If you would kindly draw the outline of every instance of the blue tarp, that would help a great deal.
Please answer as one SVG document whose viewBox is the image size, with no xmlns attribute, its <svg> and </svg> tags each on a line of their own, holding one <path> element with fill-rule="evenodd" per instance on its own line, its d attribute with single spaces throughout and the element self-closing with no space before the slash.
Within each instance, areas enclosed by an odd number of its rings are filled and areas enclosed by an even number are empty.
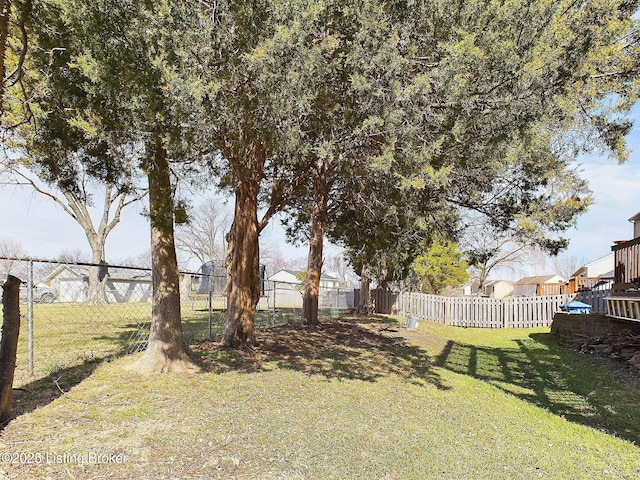
<svg viewBox="0 0 640 480">
<path fill-rule="evenodd" d="M 579 314 L 587 314 L 591 312 L 592 306 L 576 300 L 560 305 L 561 310 L 565 312 Z"/>
</svg>

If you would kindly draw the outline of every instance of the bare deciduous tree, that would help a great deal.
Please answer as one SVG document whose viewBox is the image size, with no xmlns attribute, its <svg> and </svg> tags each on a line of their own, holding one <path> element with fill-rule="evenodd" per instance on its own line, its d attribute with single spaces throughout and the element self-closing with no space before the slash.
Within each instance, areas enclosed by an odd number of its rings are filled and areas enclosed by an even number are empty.
<svg viewBox="0 0 640 480">
<path fill-rule="evenodd" d="M 307 258 L 303 256 L 285 256 L 277 245 L 269 243 L 263 246 L 261 242 L 261 263 L 265 265 L 266 276 L 270 276 L 282 270 L 305 270 L 307 266 Z"/>
<path fill-rule="evenodd" d="M 71 250 L 69 249 L 65 249 L 58 255 L 57 259 L 62 263 L 89 263 L 90 259 L 85 252 L 80 249 L 75 249 Z"/>
<path fill-rule="evenodd" d="M 229 230 L 231 222 L 230 212 L 226 211 L 220 199 L 209 197 L 193 209 L 189 216 L 187 223 L 177 226 L 176 231 L 176 249 L 187 254 L 187 261 L 197 259 L 201 265 L 210 260 L 224 258 L 227 246 L 225 236 Z"/>
<path fill-rule="evenodd" d="M 530 246 L 521 242 L 510 232 L 502 232 L 494 230 L 488 223 L 479 223 L 468 228 L 462 244 L 468 262 L 472 269 L 472 275 L 478 279 L 478 290 L 481 294 L 490 274 L 499 272 L 503 274 L 507 272 L 513 275 L 530 260 Z"/>
<path fill-rule="evenodd" d="M 560 255 L 553 258 L 552 262 L 555 273 L 566 280 L 570 280 L 575 272 L 586 263 L 585 258 L 572 255 Z M 613 262 L 611 266 L 613 270 Z"/>
<path fill-rule="evenodd" d="M 29 187 L 42 196 L 51 200 L 61 207 L 63 211 L 76 221 L 83 230 L 88 241 L 91 251 L 91 263 L 98 265 L 106 262 L 105 248 L 107 237 L 120 221 L 122 212 L 128 206 L 141 200 L 147 193 L 145 189 L 134 187 L 130 185 L 123 189 L 107 182 L 102 187 L 87 177 L 82 179 L 79 189 L 67 189 L 62 185 L 47 185 L 36 179 L 36 175 L 23 169 L 8 166 L 7 175 L 9 179 L 9 184 Z M 104 268 L 92 266 L 93 270 L 88 277 L 88 301 L 92 303 L 104 303 L 104 283 L 106 279 Z M 91 207 L 97 206 L 93 199 L 101 196 L 98 212 L 98 217 L 95 221 L 91 213 Z"/>
<path fill-rule="evenodd" d="M 6 238 L 0 238 L 0 268 L 2 274 L 12 274 L 23 279 L 26 274 L 24 270 L 25 265 L 17 259 L 27 256 L 25 250 L 22 244 L 18 241 Z"/>
<path fill-rule="evenodd" d="M 117 264 L 123 266 L 145 268 L 152 268 L 151 256 L 151 252 L 149 249 L 145 251 L 136 255 L 132 255 L 125 258 L 117 261 Z"/>
</svg>

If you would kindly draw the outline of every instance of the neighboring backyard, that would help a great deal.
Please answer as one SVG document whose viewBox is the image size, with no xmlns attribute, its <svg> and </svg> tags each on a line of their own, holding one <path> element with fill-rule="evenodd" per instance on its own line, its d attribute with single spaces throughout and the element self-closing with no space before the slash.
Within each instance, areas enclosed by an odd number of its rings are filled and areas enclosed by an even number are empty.
<svg viewBox="0 0 640 480">
<path fill-rule="evenodd" d="M 267 479 L 535 479 L 632 479 L 640 477 L 640 377 L 621 363 L 584 355 L 556 345 L 546 329 L 464 329 L 422 322 L 418 331 L 405 330 L 391 317 L 352 318 L 342 316 L 312 330 L 284 324 L 259 332 L 260 346 L 253 351 L 239 352 L 219 349 L 214 341 L 192 339 L 192 350 L 203 366 L 203 373 L 194 375 L 136 376 L 124 370 L 132 356 L 101 362 L 90 359 L 26 383 L 15 394 L 17 417 L 0 434 L 0 478 L 23 479 L 41 478 L 196 479 L 220 478 Z"/>
</svg>

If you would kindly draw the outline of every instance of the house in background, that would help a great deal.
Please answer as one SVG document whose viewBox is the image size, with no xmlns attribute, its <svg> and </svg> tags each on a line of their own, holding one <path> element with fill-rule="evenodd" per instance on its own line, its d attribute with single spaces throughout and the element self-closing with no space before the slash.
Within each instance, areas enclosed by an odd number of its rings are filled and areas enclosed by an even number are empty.
<svg viewBox="0 0 640 480">
<path fill-rule="evenodd" d="M 283 285 L 278 285 L 278 289 L 300 290 L 298 289 L 304 284 L 297 276 L 302 272 L 294 270 L 281 270 L 268 277 L 267 276 L 267 281 L 280 283 Z"/>
<path fill-rule="evenodd" d="M 119 268 L 109 268 L 105 288 L 105 297 L 109 303 L 144 302 L 152 302 L 152 288 L 151 273 Z M 56 302 L 85 302 L 87 298 L 89 267 L 74 265 L 60 265 L 48 276 L 46 281 L 59 292 Z"/>
<path fill-rule="evenodd" d="M 586 264 L 573 273 L 571 277 L 613 277 L 614 255 L 610 253 Z"/>
<path fill-rule="evenodd" d="M 61 265 L 48 275 L 46 280 L 58 291 L 57 302 L 85 302 L 88 283 L 88 267 Z"/>
<path fill-rule="evenodd" d="M 640 236 L 640 212 L 639 212 L 633 216 L 628 220 L 633 223 L 633 238 L 639 238 Z"/>
<path fill-rule="evenodd" d="M 474 279 L 460 288 L 462 289 L 461 294 L 455 295 L 449 295 L 452 296 L 475 296 L 479 294 L 479 289 L 480 285 L 478 279 Z M 452 288 L 450 292 L 455 292 L 461 290 L 459 289 Z M 444 292 L 443 295 L 447 295 Z"/>
<path fill-rule="evenodd" d="M 614 255 L 613 252 L 606 255 L 584 265 L 574 272 L 569 282 L 569 293 L 574 293 L 583 291 L 600 290 L 610 288 L 613 281 L 614 271 Z"/>
<path fill-rule="evenodd" d="M 288 270 L 284 269 L 277 272 L 266 279 L 269 281 L 281 283 L 284 285 L 278 285 L 278 289 L 298 290 L 304 283 L 300 278 L 304 272 L 297 270 Z M 320 289 L 333 289 L 338 288 L 342 285 L 339 279 L 329 274 L 322 273 L 320 280 Z"/>
<path fill-rule="evenodd" d="M 277 306 L 297 307 L 301 307 L 303 302 L 304 283 L 300 278 L 303 272 L 298 270 L 281 270 L 267 278 L 268 288 L 272 290 Z M 320 294 L 329 294 L 330 291 L 335 295 L 335 290 L 342 287 L 340 280 L 334 276 L 322 273 L 320 280 Z"/>
<path fill-rule="evenodd" d="M 479 296 L 483 297 L 502 298 L 512 295 L 514 288 L 514 282 L 507 280 L 487 280 L 482 289 L 478 279 L 473 279 L 472 281 L 461 287 L 447 287 L 438 295 L 446 297 L 474 297 Z"/>
<path fill-rule="evenodd" d="M 519 297 L 550 295 L 565 293 L 566 287 L 566 283 L 560 276 L 553 274 L 548 275 L 523 277 L 514 284 L 514 296 Z"/>
<path fill-rule="evenodd" d="M 483 292 L 487 297 L 494 298 L 504 298 L 510 296 L 514 294 L 514 282 L 506 280 L 490 280 L 485 283 L 483 288 Z"/>
<path fill-rule="evenodd" d="M 606 298 L 608 315 L 625 320 L 640 321 L 640 212 L 628 219 L 633 223 L 633 239 L 629 241 L 620 241 L 611 247 L 614 255 L 614 282 L 610 296 Z"/>
</svg>

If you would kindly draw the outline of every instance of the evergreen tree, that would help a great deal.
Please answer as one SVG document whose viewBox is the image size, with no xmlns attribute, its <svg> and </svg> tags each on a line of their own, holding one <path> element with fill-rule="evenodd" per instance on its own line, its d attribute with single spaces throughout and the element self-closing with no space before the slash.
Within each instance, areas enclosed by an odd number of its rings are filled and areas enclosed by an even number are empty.
<svg viewBox="0 0 640 480">
<path fill-rule="evenodd" d="M 469 212 L 481 213 L 495 229 L 514 232 L 553 253 L 567 245 L 560 233 L 573 224 L 590 202 L 589 190 L 570 165 L 577 154 L 599 148 L 622 161 L 626 156 L 624 137 L 631 127 L 625 116 L 637 97 L 638 31 L 632 16 L 638 2 L 563 1 L 529 2 L 444 2 L 395 3 L 391 8 L 395 25 L 398 60 L 393 63 L 394 73 L 401 69 L 395 89 L 385 91 L 390 114 L 381 118 L 378 130 L 388 132 L 388 153 L 372 163 L 369 176 L 397 183 L 407 201 L 418 198 L 425 212 L 454 211 L 445 229 L 454 232 Z M 372 263 L 378 254 L 370 251 L 371 229 L 376 213 L 370 211 L 367 223 L 339 215 L 336 239 L 363 257 L 359 263 Z M 379 90 L 364 83 L 373 95 Z M 358 218 L 366 218 L 366 212 L 361 211 Z M 389 242 L 397 234 L 389 232 Z"/>
<path fill-rule="evenodd" d="M 52 139 L 60 154 L 55 156 L 51 146 L 41 158 L 43 168 L 58 175 L 61 170 L 72 184 L 76 172 L 68 159 L 70 152 L 80 156 L 92 175 L 106 182 L 131 172 L 119 154 L 126 150 L 131 158 L 137 161 L 148 178 L 152 263 L 153 298 L 151 328 L 147 350 L 132 368 L 144 372 L 190 371 L 195 368 L 187 353 L 182 336 L 178 269 L 173 234 L 175 204 L 170 163 L 175 160 L 183 163 L 188 142 L 188 108 L 174 72 L 179 68 L 177 50 L 183 46 L 173 33 L 186 27 L 187 12 L 171 2 L 139 2 L 134 4 L 117 0 L 70 0 L 51 4 L 48 17 L 37 16 L 44 23 L 44 17 L 53 20 L 46 26 L 42 26 L 41 42 L 48 45 L 43 51 L 55 57 L 51 67 L 57 71 L 46 79 L 50 101 L 57 103 L 41 124 L 36 124 L 36 141 L 42 128 L 46 130 L 42 138 Z"/>
</svg>

